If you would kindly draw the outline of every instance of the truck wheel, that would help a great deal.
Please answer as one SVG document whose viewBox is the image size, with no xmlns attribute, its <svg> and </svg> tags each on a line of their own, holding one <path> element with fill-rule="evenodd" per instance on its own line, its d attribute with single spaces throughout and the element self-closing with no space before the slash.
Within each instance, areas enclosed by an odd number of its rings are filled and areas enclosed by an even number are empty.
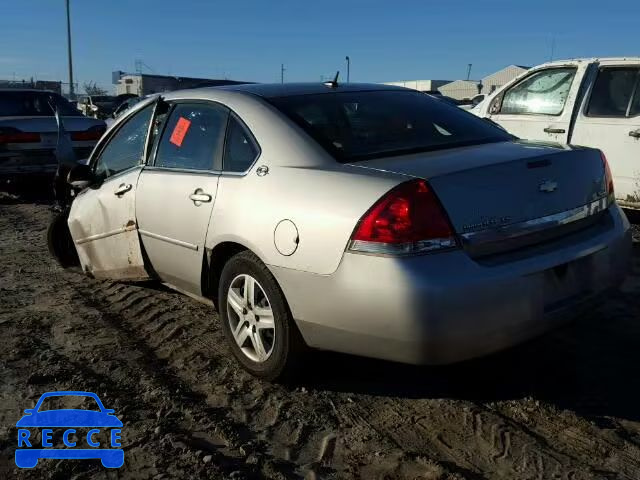
<svg viewBox="0 0 640 480">
<path fill-rule="evenodd" d="M 244 251 L 233 256 L 225 265 L 222 271 L 218 297 L 219 312 L 224 333 L 233 354 L 245 369 L 257 377 L 270 381 L 292 379 L 299 364 L 299 359 L 304 350 L 304 343 L 290 312 L 284 295 L 270 271 L 252 252 Z"/>
</svg>

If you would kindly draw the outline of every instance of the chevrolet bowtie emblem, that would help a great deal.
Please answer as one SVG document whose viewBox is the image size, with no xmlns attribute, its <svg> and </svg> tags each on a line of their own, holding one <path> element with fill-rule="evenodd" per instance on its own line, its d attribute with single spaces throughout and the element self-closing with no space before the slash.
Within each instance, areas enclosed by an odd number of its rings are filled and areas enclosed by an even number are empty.
<svg viewBox="0 0 640 480">
<path fill-rule="evenodd" d="M 557 182 L 548 180 L 546 180 L 539 185 L 539 191 L 543 192 L 550 193 L 554 192 L 558 187 L 558 186 Z"/>
</svg>

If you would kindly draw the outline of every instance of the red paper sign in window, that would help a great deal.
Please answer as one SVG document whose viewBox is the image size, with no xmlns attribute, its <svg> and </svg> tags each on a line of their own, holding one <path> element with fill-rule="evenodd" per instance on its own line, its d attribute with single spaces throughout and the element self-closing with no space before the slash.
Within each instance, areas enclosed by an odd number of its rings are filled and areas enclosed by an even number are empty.
<svg viewBox="0 0 640 480">
<path fill-rule="evenodd" d="M 191 121 L 183 117 L 180 117 L 177 122 L 172 133 L 170 138 L 170 142 L 179 147 L 181 147 L 182 143 L 191 124 Z"/>
</svg>

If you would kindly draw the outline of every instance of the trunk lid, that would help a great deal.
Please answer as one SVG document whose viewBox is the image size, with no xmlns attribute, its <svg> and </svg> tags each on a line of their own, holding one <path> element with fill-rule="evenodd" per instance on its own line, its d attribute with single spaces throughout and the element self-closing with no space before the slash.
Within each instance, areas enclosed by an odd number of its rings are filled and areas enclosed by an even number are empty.
<svg viewBox="0 0 640 480">
<path fill-rule="evenodd" d="M 352 164 L 360 167 L 377 169 L 427 179 L 440 200 L 449 217 L 456 232 L 463 235 L 481 231 L 494 230 L 569 211 L 589 204 L 606 196 L 603 161 L 598 150 L 521 141 L 488 144 L 409 156 L 383 158 Z M 559 225 L 548 224 L 549 228 Z"/>
<path fill-rule="evenodd" d="M 15 128 L 23 132 L 30 133 L 57 133 L 58 129 L 56 121 L 54 116 L 33 116 L 31 117 L 0 117 L 0 127 L 6 127 Z M 106 124 L 101 120 L 83 116 L 61 116 L 65 129 L 69 132 L 84 131 L 95 126 L 103 126 Z"/>
</svg>

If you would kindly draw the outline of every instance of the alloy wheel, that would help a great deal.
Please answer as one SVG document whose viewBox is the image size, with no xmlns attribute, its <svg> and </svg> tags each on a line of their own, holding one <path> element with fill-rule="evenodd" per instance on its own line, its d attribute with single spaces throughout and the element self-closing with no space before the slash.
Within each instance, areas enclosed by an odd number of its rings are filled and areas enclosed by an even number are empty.
<svg viewBox="0 0 640 480">
<path fill-rule="evenodd" d="M 275 343 L 275 325 L 273 313 L 269 300 L 264 290 L 257 280 L 248 274 L 242 274 L 235 277 L 229 287 L 227 294 L 227 316 L 231 332 L 236 343 L 245 356 L 254 362 L 261 363 L 266 361 L 273 351 Z"/>
</svg>

